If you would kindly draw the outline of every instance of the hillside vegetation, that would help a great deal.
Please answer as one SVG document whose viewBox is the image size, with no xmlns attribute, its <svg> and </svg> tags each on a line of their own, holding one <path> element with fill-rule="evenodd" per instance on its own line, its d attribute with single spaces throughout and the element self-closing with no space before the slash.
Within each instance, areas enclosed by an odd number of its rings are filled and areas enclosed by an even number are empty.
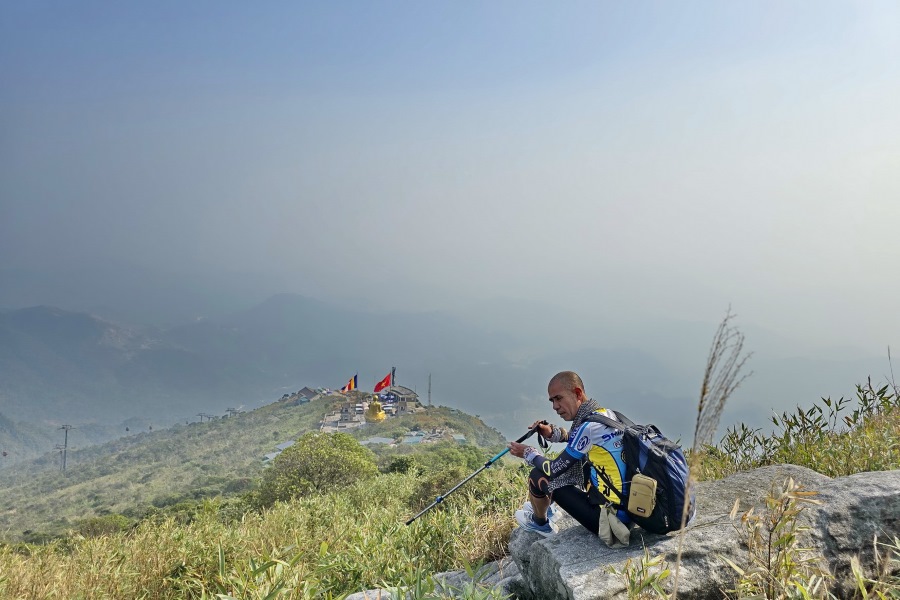
<svg viewBox="0 0 900 600">
<path fill-rule="evenodd" d="M 36 427 L 21 423 L 17 423 L 0 413 L 0 451 L 5 452 L 5 455 L 0 456 L 0 471 L 24 459 L 39 456 L 47 451 L 47 449 L 53 447 L 52 439 L 49 432 L 40 430 Z"/>
<path fill-rule="evenodd" d="M 900 392 L 889 384 L 875 389 L 870 380 L 867 385 L 857 386 L 857 399 L 842 398 L 835 400 L 824 398 L 807 408 L 797 407 L 795 412 L 772 416 L 774 431 L 770 433 L 748 428 L 743 424 L 729 427 L 718 445 L 704 447 L 698 462 L 701 468 L 695 475 L 701 479 L 718 479 L 737 472 L 774 464 L 793 464 L 806 467 L 831 477 L 838 477 L 860 472 L 900 469 Z"/>
<path fill-rule="evenodd" d="M 407 472 L 382 473 L 317 493 L 304 493 L 261 510 L 242 500 L 205 500 L 186 512 L 170 506 L 124 530 L 98 528 L 73 533 L 44 545 L 19 544 L 0 547 L 0 597 L 134 598 L 162 599 L 230 597 L 237 598 L 338 598 L 369 587 L 400 587 L 409 590 L 412 598 L 433 598 L 430 573 L 469 566 L 503 555 L 513 522 L 512 513 L 524 498 L 526 469 L 516 460 L 486 471 L 408 528 L 403 522 L 465 475 L 470 465 L 433 465 L 427 469 L 406 462 Z M 703 449 L 700 475 L 706 478 L 774 462 L 796 462 L 833 476 L 858 471 L 900 468 L 900 412 L 896 393 L 862 386 L 856 402 L 823 400 L 821 405 L 776 417 L 772 434 L 733 426 L 720 444 Z M 468 589 L 464 598 L 486 598 L 497 592 Z M 849 461 L 844 451 L 853 447 L 861 450 Z"/>
<path fill-rule="evenodd" d="M 41 468 L 55 462 L 47 452 L 64 442 L 63 434 L 60 430 L 60 421 L 42 421 L 38 423 L 15 421 L 0 412 L 0 451 L 7 453 L 0 461 L 0 474 L 22 462 L 29 461 L 32 467 Z M 88 423 L 80 422 L 70 433 L 68 441 L 69 450 L 73 450 L 101 444 L 122 437 L 127 427 L 135 431 L 148 429 L 152 422 L 146 418 L 132 417 L 119 424 L 112 425 L 96 422 Z"/>
<path fill-rule="evenodd" d="M 0 539 L 40 541 L 58 536 L 92 518 L 121 515 L 126 522 L 133 522 L 168 508 L 188 510 L 201 499 L 219 496 L 238 496 L 251 490 L 264 467 L 262 460 L 265 454 L 274 452 L 278 444 L 315 430 L 325 414 L 336 409 L 344 398 L 325 396 L 306 404 L 275 403 L 227 418 L 174 426 L 165 430 L 147 431 L 98 446 L 69 452 L 65 476 L 59 470 L 59 457 L 54 453 L 0 472 Z M 469 444 L 430 444 L 418 451 L 421 465 L 436 460 L 460 461 L 460 457 L 474 457 L 482 462 L 489 451 L 502 444 L 503 438 L 479 420 L 450 409 L 438 407 L 355 430 L 356 437 L 364 438 L 374 435 L 399 435 L 414 428 L 425 429 L 443 425 L 489 448 L 482 451 Z M 376 446 L 376 451 L 385 453 L 385 462 L 390 451 Z M 394 453 L 410 453 L 413 449 L 401 449 Z"/>
</svg>

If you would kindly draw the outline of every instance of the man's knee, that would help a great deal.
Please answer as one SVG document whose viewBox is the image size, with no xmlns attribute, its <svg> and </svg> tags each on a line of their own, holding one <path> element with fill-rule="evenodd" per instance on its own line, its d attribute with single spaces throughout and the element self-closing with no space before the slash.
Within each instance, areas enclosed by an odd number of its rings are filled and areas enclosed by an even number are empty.
<svg viewBox="0 0 900 600">
<path fill-rule="evenodd" d="M 549 495 L 549 479 L 543 471 L 535 467 L 531 472 L 528 479 L 529 491 L 534 498 L 542 498 Z"/>
</svg>

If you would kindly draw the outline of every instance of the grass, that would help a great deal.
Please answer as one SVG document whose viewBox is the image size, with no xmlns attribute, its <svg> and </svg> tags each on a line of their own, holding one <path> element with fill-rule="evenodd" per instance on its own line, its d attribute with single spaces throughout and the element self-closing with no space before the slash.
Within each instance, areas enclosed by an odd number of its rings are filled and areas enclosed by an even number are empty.
<svg viewBox="0 0 900 600">
<path fill-rule="evenodd" d="M 839 477 L 859 472 L 900 469 L 900 400 L 893 386 L 874 387 L 869 383 L 858 386 L 856 402 L 824 399 L 809 409 L 798 408 L 773 419 L 776 429 L 770 434 L 741 425 L 729 428 L 719 445 L 707 445 L 691 459 L 702 479 L 716 479 L 741 471 L 774 464 L 790 463 L 805 466 L 832 477 Z M 805 490 L 790 479 L 769 491 L 761 511 L 751 510 L 734 517 L 747 549 L 745 560 L 740 565 L 723 558 L 723 566 L 733 570 L 735 577 L 733 589 L 723 591 L 723 597 L 773 600 L 793 598 L 832 599 L 835 582 L 819 555 L 799 543 L 801 528 L 798 518 L 808 504 L 815 503 L 815 490 Z M 854 598 L 900 599 L 900 540 L 877 540 L 873 540 L 877 564 L 872 573 L 866 573 L 857 560 L 852 563 Z M 614 573 L 626 583 L 627 598 L 675 598 L 671 590 L 660 585 L 668 574 L 667 566 L 658 564 L 663 558 L 646 553 L 642 559 L 630 562 Z"/>
<path fill-rule="evenodd" d="M 705 445 L 699 452 L 697 474 L 699 479 L 718 479 L 737 472 L 774 464 L 788 463 L 806 467 L 831 477 L 838 477 L 860 472 L 900 469 L 900 397 L 888 384 L 877 388 L 870 383 L 858 385 L 856 401 L 844 398 L 834 401 L 826 397 L 807 409 L 799 407 L 793 412 L 771 417 L 776 430 L 768 434 L 759 429 L 751 429 L 742 424 L 728 428 L 718 446 Z"/>
<path fill-rule="evenodd" d="M 817 502 L 814 498 L 815 492 L 806 490 L 789 478 L 781 487 L 772 489 L 766 497 L 763 511 L 757 512 L 751 509 L 742 515 L 739 526 L 742 530 L 747 544 L 747 559 L 743 567 L 723 558 L 739 576 L 734 589 L 728 590 L 738 598 L 816 598 L 828 596 L 828 582 L 832 577 L 820 556 L 809 549 L 799 546 L 800 533 L 806 529 L 799 524 L 798 516 L 804 511 L 804 504 Z"/>
<path fill-rule="evenodd" d="M 355 591 L 387 585 L 411 586 L 428 574 L 502 557 L 513 523 L 510 516 L 522 498 L 518 469 L 509 468 L 488 472 L 408 528 L 402 523 L 423 502 L 416 493 L 422 481 L 415 475 L 388 474 L 338 492 L 276 504 L 271 510 L 230 515 L 220 502 L 209 500 L 189 524 L 172 517 L 144 521 L 132 530 L 90 538 L 76 535 L 44 545 L 7 545 L 0 548 L 1 598 L 199 598 L 225 594 L 243 598 L 263 597 L 277 587 L 281 598 L 336 598 Z"/>
<path fill-rule="evenodd" d="M 857 386 L 856 400 L 824 398 L 807 409 L 798 406 L 794 412 L 771 417 L 775 430 L 769 434 L 742 424 L 730 427 L 717 446 L 709 442 L 726 401 L 745 377 L 739 373 L 749 357 L 742 354 L 744 337 L 731 323 L 734 318 L 729 309 L 713 338 L 700 395 L 693 447 L 687 454 L 692 480 L 717 479 L 739 472 L 769 465 L 787 463 L 803 466 L 834 478 L 869 471 L 900 469 L 900 388 L 893 382 L 875 388 L 870 378 L 866 384 Z M 833 579 L 820 555 L 798 545 L 801 528 L 798 518 L 807 503 L 814 503 L 815 491 L 805 490 L 788 479 L 781 488 L 769 490 L 762 513 L 749 509 L 740 519 L 748 552 L 744 566 L 722 559 L 737 574 L 734 588 L 723 592 L 727 597 L 768 599 L 797 598 L 835 598 L 828 588 Z M 864 574 L 858 559 L 851 565 L 858 598 L 900 598 L 900 552 L 898 540 L 885 544 L 874 539 L 876 567 L 874 577 Z M 622 571 L 612 571 L 625 581 L 628 598 L 662 597 L 676 599 L 683 537 L 679 540 L 674 581 L 671 591 L 659 584 L 668 570 L 659 567 L 660 557 L 647 554 L 638 562 L 628 561 Z"/>
<path fill-rule="evenodd" d="M 23 463 L 3 474 L 0 480 L 0 506 L 9 508 L 0 511 L 0 536 L 9 539 L 27 539 L 26 531 L 38 532 L 30 535 L 57 535 L 76 525 L 80 519 L 118 513 L 139 517 L 177 503 L 243 491 L 262 470 L 262 455 L 297 433 L 312 428 L 330 407 L 326 401 L 316 406 L 314 402 L 299 408 L 274 404 L 233 418 L 176 426 L 170 429 L 142 433 L 102 445 L 70 453 L 67 472 L 64 477 L 55 467 L 33 473 L 34 465 Z"/>
</svg>

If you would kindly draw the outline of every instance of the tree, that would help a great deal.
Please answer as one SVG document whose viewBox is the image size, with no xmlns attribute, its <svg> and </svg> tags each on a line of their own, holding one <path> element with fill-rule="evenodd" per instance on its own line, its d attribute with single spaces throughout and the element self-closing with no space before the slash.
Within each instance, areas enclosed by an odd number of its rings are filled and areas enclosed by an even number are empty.
<svg viewBox="0 0 900 600">
<path fill-rule="evenodd" d="M 310 432 L 298 439 L 296 443 L 279 454 L 264 473 L 260 487 L 255 496 L 255 503 L 261 507 L 271 506 L 275 502 L 310 494 L 326 492 L 349 485 L 359 480 L 374 477 L 378 472 L 374 454 L 349 435 L 342 433 L 328 433 Z"/>
</svg>

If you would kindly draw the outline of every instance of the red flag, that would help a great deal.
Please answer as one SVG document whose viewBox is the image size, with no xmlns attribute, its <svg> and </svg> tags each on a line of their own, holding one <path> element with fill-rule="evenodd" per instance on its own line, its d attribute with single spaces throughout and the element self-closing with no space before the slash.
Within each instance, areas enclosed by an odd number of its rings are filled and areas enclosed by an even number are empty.
<svg viewBox="0 0 900 600">
<path fill-rule="evenodd" d="M 374 389 L 374 393 L 377 393 L 391 385 L 391 373 L 387 374 L 381 381 L 376 384 Z"/>
</svg>

